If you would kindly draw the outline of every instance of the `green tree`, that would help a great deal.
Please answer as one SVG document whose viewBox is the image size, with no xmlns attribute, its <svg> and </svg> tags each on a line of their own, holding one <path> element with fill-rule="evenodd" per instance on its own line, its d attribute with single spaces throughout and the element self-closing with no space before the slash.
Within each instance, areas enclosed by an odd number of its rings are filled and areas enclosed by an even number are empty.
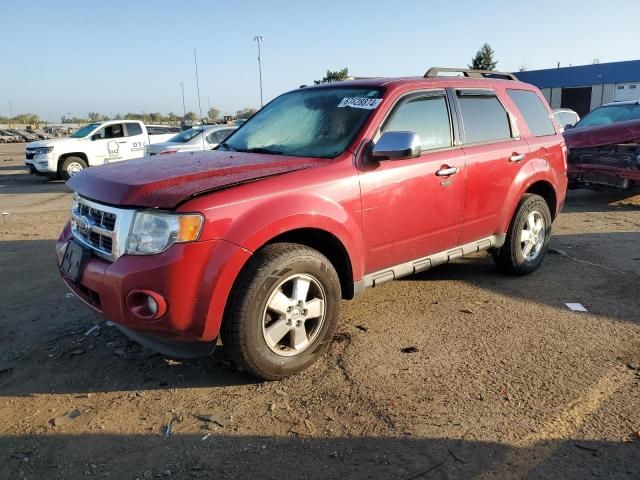
<svg viewBox="0 0 640 480">
<path fill-rule="evenodd" d="M 103 120 L 105 117 L 101 114 L 97 112 L 89 112 L 88 115 L 88 117 L 91 122 L 95 122 Z"/>
<path fill-rule="evenodd" d="M 320 80 L 314 80 L 314 84 L 318 85 L 320 84 L 336 82 L 346 80 L 349 76 L 349 72 L 347 67 L 340 70 L 334 71 L 327 70 L 326 74 L 324 78 Z"/>
<path fill-rule="evenodd" d="M 255 108 L 245 108 L 236 112 L 236 118 L 239 119 L 247 119 L 254 115 L 257 111 Z"/>
<path fill-rule="evenodd" d="M 476 53 L 472 60 L 472 64 L 467 67 L 478 70 L 483 70 L 492 71 L 496 68 L 498 61 L 494 59 L 494 52 L 490 45 L 485 42 L 482 46 Z"/>
<path fill-rule="evenodd" d="M 221 111 L 215 107 L 211 107 L 208 111 L 208 117 L 210 120 L 215 122 L 221 118 Z"/>
<path fill-rule="evenodd" d="M 19 114 L 14 117 L 11 122 L 21 124 L 39 124 L 40 120 L 38 115 L 33 113 L 22 113 L 24 114 Z"/>
<path fill-rule="evenodd" d="M 196 122 L 198 119 L 198 117 L 196 113 L 194 112 L 187 112 L 184 117 L 184 120 L 192 123 Z"/>
</svg>

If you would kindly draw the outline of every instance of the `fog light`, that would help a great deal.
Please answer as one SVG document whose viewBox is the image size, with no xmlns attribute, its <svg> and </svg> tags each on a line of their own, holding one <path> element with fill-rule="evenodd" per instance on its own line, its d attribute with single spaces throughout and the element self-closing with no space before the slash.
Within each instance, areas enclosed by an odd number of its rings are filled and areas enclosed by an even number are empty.
<svg viewBox="0 0 640 480">
<path fill-rule="evenodd" d="M 146 321 L 153 321 L 161 319 L 167 312 L 168 307 L 166 301 L 162 295 L 156 292 L 149 290 L 133 290 L 126 296 L 125 303 L 130 313 L 139 320 Z"/>
<path fill-rule="evenodd" d="M 147 296 L 147 306 L 153 317 L 157 314 L 158 308 L 157 302 L 151 296 Z"/>
</svg>

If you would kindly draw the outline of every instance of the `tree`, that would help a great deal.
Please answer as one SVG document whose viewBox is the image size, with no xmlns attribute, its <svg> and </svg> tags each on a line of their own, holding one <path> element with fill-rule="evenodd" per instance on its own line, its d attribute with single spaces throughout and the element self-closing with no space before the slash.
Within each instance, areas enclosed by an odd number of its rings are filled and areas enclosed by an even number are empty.
<svg viewBox="0 0 640 480">
<path fill-rule="evenodd" d="M 220 117 L 221 111 L 215 107 L 211 107 L 208 111 L 208 118 L 212 121 L 216 121 L 220 119 Z"/>
<path fill-rule="evenodd" d="M 100 121 L 104 119 L 104 116 L 101 114 L 97 112 L 89 112 L 88 115 L 88 117 L 91 122 L 95 122 Z"/>
<path fill-rule="evenodd" d="M 239 119 L 247 119 L 254 115 L 257 111 L 256 109 L 252 108 L 245 108 L 236 112 L 236 118 Z"/>
<path fill-rule="evenodd" d="M 193 123 L 195 123 L 198 119 L 197 114 L 194 112 L 187 112 L 184 117 L 183 120 Z"/>
<path fill-rule="evenodd" d="M 495 70 L 496 66 L 498 62 L 494 58 L 494 51 L 488 43 L 484 43 L 480 49 L 476 53 L 469 68 L 480 70 L 486 70 L 491 71 Z"/>
<path fill-rule="evenodd" d="M 334 71 L 327 70 L 326 74 L 324 78 L 320 80 L 314 80 L 314 84 L 318 85 L 320 84 L 336 82 L 346 80 L 349 76 L 349 72 L 347 67 L 340 70 Z"/>
</svg>

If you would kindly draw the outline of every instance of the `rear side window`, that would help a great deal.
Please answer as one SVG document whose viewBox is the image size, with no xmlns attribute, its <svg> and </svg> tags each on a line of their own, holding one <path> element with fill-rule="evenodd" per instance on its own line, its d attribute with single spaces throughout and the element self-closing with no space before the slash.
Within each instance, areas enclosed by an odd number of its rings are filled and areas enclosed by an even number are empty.
<svg viewBox="0 0 640 480">
<path fill-rule="evenodd" d="M 142 134 L 142 129 L 139 123 L 128 123 L 126 124 L 127 132 L 127 136 L 134 136 Z"/>
<path fill-rule="evenodd" d="M 449 147 L 452 145 L 449 114 L 444 94 L 414 97 L 397 106 L 383 127 L 381 131 L 412 131 L 419 135 L 423 151 Z"/>
<path fill-rule="evenodd" d="M 508 116 L 506 111 L 495 95 L 491 93 L 478 93 L 474 92 L 458 91 L 457 94 L 463 120 L 464 132 L 464 143 L 467 144 L 496 141 L 510 139 L 512 135 Z"/>
<path fill-rule="evenodd" d="M 508 89 L 507 92 L 510 97 L 522 114 L 532 134 L 537 137 L 546 136 L 555 134 L 555 130 L 547 110 L 537 94 L 531 91 L 523 90 L 516 90 Z"/>
</svg>

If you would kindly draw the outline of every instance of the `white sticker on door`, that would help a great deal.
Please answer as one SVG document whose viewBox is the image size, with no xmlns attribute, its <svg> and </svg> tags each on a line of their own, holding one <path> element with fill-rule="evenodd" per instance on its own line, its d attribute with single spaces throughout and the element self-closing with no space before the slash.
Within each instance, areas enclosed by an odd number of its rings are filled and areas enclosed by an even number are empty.
<svg viewBox="0 0 640 480">
<path fill-rule="evenodd" d="M 377 99 L 361 97 L 346 97 L 341 100 L 337 108 L 341 108 L 348 107 L 353 108 L 366 109 L 371 110 L 377 108 L 382 101 L 382 99 Z"/>
</svg>

